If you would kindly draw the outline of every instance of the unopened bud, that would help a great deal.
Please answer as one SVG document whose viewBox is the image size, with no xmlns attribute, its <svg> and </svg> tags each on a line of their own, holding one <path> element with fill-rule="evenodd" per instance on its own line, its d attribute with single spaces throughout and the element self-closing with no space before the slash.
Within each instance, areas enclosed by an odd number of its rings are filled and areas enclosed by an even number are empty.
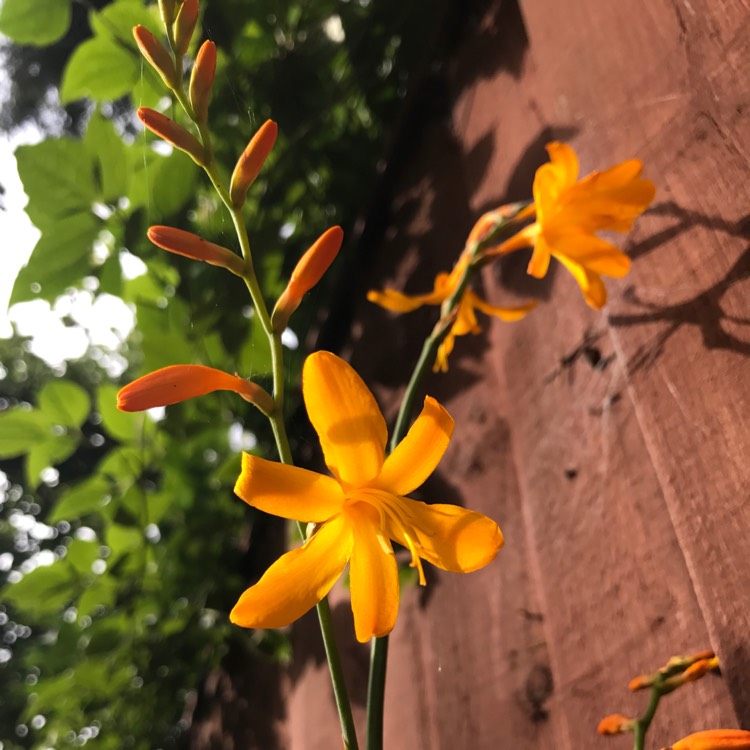
<svg viewBox="0 0 750 750">
<path fill-rule="evenodd" d="M 205 150 L 199 141 L 185 129 L 166 116 L 152 109 L 145 107 L 140 107 L 137 112 L 139 118 L 148 129 L 177 148 L 188 154 L 198 165 L 203 166 L 206 161 Z"/>
<path fill-rule="evenodd" d="M 634 727 L 634 719 L 625 716 L 621 714 L 612 714 L 603 718 L 600 722 L 597 728 L 597 732 L 601 735 L 613 735 L 622 733 L 632 731 Z"/>
<path fill-rule="evenodd" d="M 174 24 L 175 48 L 176 53 L 181 56 L 186 53 L 193 35 L 199 14 L 199 4 L 198 0 L 184 0 L 177 14 Z"/>
<path fill-rule="evenodd" d="M 173 89 L 177 83 L 177 73 L 171 56 L 164 46 L 155 37 L 150 31 L 141 25 L 138 25 L 133 28 L 133 35 L 142 54 L 150 64 L 159 74 L 168 88 Z"/>
<path fill-rule="evenodd" d="M 697 732 L 686 737 L 669 747 L 662 750 L 750 750 L 750 731 L 735 729 L 715 729 Z"/>
<path fill-rule="evenodd" d="M 208 241 L 193 233 L 167 226 L 151 226 L 147 233 L 149 239 L 157 246 L 167 251 L 193 259 L 203 261 L 212 265 L 225 268 L 237 275 L 242 277 L 244 270 L 244 264 L 242 258 L 228 249 L 217 244 Z"/>
<path fill-rule="evenodd" d="M 159 0 L 159 7 L 162 20 L 165 28 L 169 28 L 174 21 L 176 4 L 176 0 Z"/>
<path fill-rule="evenodd" d="M 205 123 L 208 113 L 208 106 L 214 82 L 217 56 L 216 51 L 216 45 L 211 41 L 205 41 L 201 47 L 196 57 L 196 61 L 192 70 L 189 89 L 190 102 L 197 120 Z"/>
<path fill-rule="evenodd" d="M 263 124 L 250 141 L 238 161 L 233 172 L 230 185 L 230 196 L 233 205 L 238 208 L 244 204 L 249 187 L 254 182 L 274 145 L 278 134 L 278 126 L 274 121 L 268 120 Z"/>
<path fill-rule="evenodd" d="M 170 405 L 219 390 L 233 391 L 268 415 L 272 413 L 274 406 L 273 398 L 261 387 L 249 381 L 214 368 L 198 365 L 174 365 L 157 370 L 138 379 L 121 389 L 117 395 L 117 408 L 122 411 L 133 412 L 146 410 L 151 408 Z"/>
<path fill-rule="evenodd" d="M 285 329 L 290 317 L 299 305 L 304 295 L 318 283 L 337 255 L 343 241 L 343 230 L 338 226 L 334 226 L 322 234 L 300 259 L 292 273 L 286 288 L 278 300 L 272 315 L 272 327 L 275 332 L 279 333 Z"/>
</svg>

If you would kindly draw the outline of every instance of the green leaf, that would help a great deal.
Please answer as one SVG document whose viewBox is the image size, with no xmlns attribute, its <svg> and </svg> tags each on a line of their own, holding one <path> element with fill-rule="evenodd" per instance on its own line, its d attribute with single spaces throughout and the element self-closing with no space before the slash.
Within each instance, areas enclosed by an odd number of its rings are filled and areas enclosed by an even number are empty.
<svg viewBox="0 0 750 750">
<path fill-rule="evenodd" d="M 139 79 L 141 63 L 135 51 L 112 39 L 101 37 L 95 37 L 80 44 L 72 54 L 65 69 L 60 90 L 60 99 L 63 104 L 86 97 L 98 102 L 112 101 L 130 93 Z"/>
<path fill-rule="evenodd" d="M 88 126 L 84 141 L 97 167 L 97 175 L 101 200 L 106 203 L 112 203 L 122 196 L 126 195 L 128 190 L 129 176 L 126 155 L 127 147 L 115 130 L 112 122 L 97 114 L 92 117 Z"/>
<path fill-rule="evenodd" d="M 88 586 L 80 597 L 77 604 L 78 613 L 79 617 L 93 614 L 98 607 L 102 607 L 109 608 L 114 603 L 117 591 L 117 582 L 113 577 L 107 574 L 102 574 L 91 579 Z"/>
<path fill-rule="evenodd" d="M 113 564 L 124 555 L 145 544 L 145 542 L 142 531 L 137 528 L 124 526 L 116 524 L 112 524 L 107 528 L 106 543 L 110 550 L 110 554 L 108 558 L 108 563 Z"/>
<path fill-rule="evenodd" d="M 46 440 L 51 437 L 51 425 L 41 412 L 15 407 L 0 413 L 0 458 L 12 458 L 28 452 L 33 446 Z"/>
<path fill-rule="evenodd" d="M 28 454 L 26 466 L 26 479 L 29 485 L 29 489 L 36 489 L 39 484 L 43 470 L 61 463 L 74 453 L 78 446 L 78 440 L 70 435 L 59 435 L 48 439 L 31 447 Z"/>
<path fill-rule="evenodd" d="M 90 19 L 92 31 L 98 36 L 119 40 L 135 47 L 131 31 L 135 25 L 144 25 L 154 33 L 160 28 L 161 24 L 158 13 L 158 7 L 156 3 L 148 7 L 143 6 L 142 0 L 117 0 L 98 12 L 91 12 Z"/>
<path fill-rule="evenodd" d="M 166 219 L 177 213 L 193 195 L 198 169 L 194 162 L 187 155 L 180 151 L 174 150 L 169 156 L 162 159 L 152 178 L 151 192 L 152 208 L 153 214 L 150 219 L 157 218 Z"/>
<path fill-rule="evenodd" d="M 83 142 L 65 138 L 61 139 L 48 139 L 34 145 L 18 147 L 15 152 L 20 177 L 29 200 L 26 211 L 33 223 L 43 232 L 49 227 L 58 232 L 57 220 L 77 212 L 90 212 L 92 206 L 97 199 L 97 192 L 94 180 L 92 161 Z"/>
<path fill-rule="evenodd" d="M 11 297 L 10 304 L 39 298 L 53 301 L 69 287 L 76 286 L 91 269 L 91 250 L 100 228 L 100 222 L 91 212 L 79 213 L 55 220 L 55 227 L 45 229 L 42 236 L 35 246 L 27 265 L 19 273 L 15 281 Z"/>
<path fill-rule="evenodd" d="M 61 560 L 49 566 L 39 567 L 24 576 L 19 582 L 5 587 L 2 598 L 10 601 L 20 610 L 31 615 L 38 616 L 55 613 L 70 601 L 74 596 L 75 579 L 70 568 Z"/>
<path fill-rule="evenodd" d="M 52 523 L 62 520 L 68 520 L 82 517 L 90 513 L 100 511 L 109 496 L 110 490 L 110 484 L 104 477 L 95 475 L 63 493 L 57 502 L 51 513 L 47 522 Z"/>
<path fill-rule="evenodd" d="M 120 492 L 125 492 L 136 481 L 143 471 L 143 460 L 141 450 L 128 446 L 123 446 L 114 449 L 102 460 L 97 468 L 100 475 L 108 479 L 116 484 Z"/>
<path fill-rule="evenodd" d="M 15 43 L 42 46 L 48 45 L 60 39 L 66 32 L 70 24 L 71 16 L 71 0 L 3 0 L 0 10 L 0 32 L 11 38 Z"/>
<path fill-rule="evenodd" d="M 74 539 L 68 547 L 65 559 L 78 573 L 89 576 L 92 572 L 92 565 L 95 560 L 99 559 L 99 554 L 100 544 L 96 541 L 89 541 L 78 539 Z"/>
<path fill-rule="evenodd" d="M 117 409 L 117 393 L 119 389 L 111 384 L 104 384 L 97 390 L 97 409 L 102 419 L 102 425 L 108 434 L 122 442 L 133 442 L 142 436 L 146 417 L 143 413 L 133 413 L 123 412 Z"/>
<path fill-rule="evenodd" d="M 59 379 L 47 382 L 39 393 L 38 404 L 41 411 L 54 423 L 78 429 L 89 414 L 91 404 L 87 392 L 79 385 L 71 381 Z"/>
</svg>

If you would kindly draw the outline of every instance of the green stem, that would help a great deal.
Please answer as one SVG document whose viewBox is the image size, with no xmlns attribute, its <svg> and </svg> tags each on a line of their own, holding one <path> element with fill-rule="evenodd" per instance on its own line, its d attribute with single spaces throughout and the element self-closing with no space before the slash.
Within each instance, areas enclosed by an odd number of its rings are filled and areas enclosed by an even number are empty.
<svg viewBox="0 0 750 750">
<path fill-rule="evenodd" d="M 662 696 L 661 690 L 655 685 L 651 690 L 649 703 L 645 713 L 635 722 L 633 730 L 634 741 L 633 750 L 644 750 L 646 733 L 653 719 Z"/>
<path fill-rule="evenodd" d="M 280 333 L 274 332 L 270 317 L 253 266 L 251 248 L 241 208 L 235 207 L 214 163 L 210 132 L 205 124 L 197 120 L 184 89 L 181 85 L 173 91 L 182 107 L 198 129 L 206 156 L 205 171 L 231 216 L 245 263 L 243 277 L 262 327 L 268 338 L 271 351 L 272 365 L 274 409 L 269 417 L 280 459 L 283 464 L 294 465 L 284 420 L 284 386 L 283 351 Z M 342 737 L 346 750 L 358 750 L 357 737 L 332 621 L 330 606 L 325 596 L 316 607 L 341 726 Z M 297 526 L 301 539 L 305 541 L 305 530 L 299 522 Z"/>
</svg>

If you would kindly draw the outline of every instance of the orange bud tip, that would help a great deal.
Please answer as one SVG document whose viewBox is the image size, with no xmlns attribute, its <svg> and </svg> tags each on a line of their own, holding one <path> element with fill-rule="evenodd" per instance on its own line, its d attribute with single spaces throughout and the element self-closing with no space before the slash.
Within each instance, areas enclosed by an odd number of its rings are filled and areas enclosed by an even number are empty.
<svg viewBox="0 0 750 750">
<path fill-rule="evenodd" d="M 750 732 L 738 729 L 714 729 L 697 732 L 686 737 L 671 746 L 671 750 L 750 750 Z"/>
<path fill-rule="evenodd" d="M 199 141 L 185 129 L 166 116 L 152 109 L 145 107 L 140 107 L 137 111 L 137 115 L 143 124 L 154 133 L 172 145 L 188 154 L 198 165 L 204 166 L 206 162 L 205 150 Z"/>
<path fill-rule="evenodd" d="M 184 0 L 178 12 L 174 22 L 175 44 L 176 51 L 178 55 L 185 55 L 190 44 L 197 22 L 199 14 L 199 4 L 198 0 Z"/>
<path fill-rule="evenodd" d="M 634 723 L 633 719 L 620 714 L 612 714 L 603 718 L 600 722 L 597 728 L 597 732 L 601 735 L 613 735 L 622 733 L 633 730 Z"/>
<path fill-rule="evenodd" d="M 242 276 L 244 272 L 244 263 L 241 257 L 226 248 L 206 240 L 195 234 L 175 228 L 166 226 L 152 226 L 147 233 L 148 238 L 157 246 L 167 251 L 196 260 L 200 260 L 215 266 L 226 268 L 236 275 Z"/>
<path fill-rule="evenodd" d="M 140 51 L 149 63 L 159 74 L 170 89 L 175 88 L 177 81 L 177 76 L 175 66 L 170 54 L 166 49 L 156 38 L 150 31 L 141 25 L 138 25 L 133 28 L 133 34 Z"/>
<path fill-rule="evenodd" d="M 214 82 L 217 56 L 215 44 L 211 41 L 205 41 L 199 51 L 191 75 L 189 90 L 190 102 L 197 120 L 205 122 L 207 118 L 209 101 Z"/>
<path fill-rule="evenodd" d="M 233 172 L 230 185 L 230 197 L 235 208 L 241 207 L 244 203 L 248 189 L 257 177 L 274 145 L 278 134 L 278 126 L 273 120 L 267 120 L 259 129 L 250 141 L 238 161 Z"/>
<path fill-rule="evenodd" d="M 160 406 L 166 406 L 219 390 L 226 390 L 235 392 L 267 414 L 273 412 L 274 402 L 270 395 L 261 387 L 240 377 L 209 367 L 198 365 L 173 365 L 148 374 L 134 381 L 120 390 L 117 395 L 117 409 L 127 412 L 137 412 Z"/>
<path fill-rule="evenodd" d="M 275 332 L 279 333 L 284 330 L 292 313 L 296 310 L 305 294 L 317 284 L 328 269 L 337 255 L 343 242 L 344 234 L 341 226 L 335 226 L 330 228 L 319 237 L 300 259 L 292 273 L 287 286 L 277 302 L 272 315 L 272 325 Z"/>
<path fill-rule="evenodd" d="M 653 675 L 639 675 L 631 680 L 628 685 L 628 689 L 633 692 L 634 692 L 648 688 L 653 684 L 654 679 Z"/>
</svg>

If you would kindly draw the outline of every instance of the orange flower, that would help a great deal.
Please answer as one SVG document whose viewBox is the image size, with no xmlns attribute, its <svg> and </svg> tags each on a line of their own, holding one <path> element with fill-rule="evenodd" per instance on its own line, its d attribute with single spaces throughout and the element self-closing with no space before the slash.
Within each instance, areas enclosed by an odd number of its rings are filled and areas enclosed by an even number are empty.
<svg viewBox="0 0 750 750">
<path fill-rule="evenodd" d="M 158 225 L 150 227 L 147 233 L 148 238 L 157 246 L 167 251 L 193 259 L 203 261 L 213 265 L 226 268 L 238 276 L 242 276 L 244 272 L 244 263 L 241 257 L 226 248 L 208 241 L 193 233 L 171 227 Z"/>
<path fill-rule="evenodd" d="M 205 41 L 199 50 L 191 74 L 189 89 L 190 100 L 196 119 L 203 122 L 207 119 L 209 101 L 214 82 L 215 76 L 217 54 L 215 42 Z"/>
<path fill-rule="evenodd" d="M 516 307 L 499 307 L 491 305 L 480 298 L 467 287 L 459 302 L 456 318 L 448 334 L 440 346 L 433 369 L 437 371 L 446 371 L 448 358 L 454 347 L 455 337 L 481 331 L 475 313 L 476 309 L 507 322 L 519 320 L 537 305 L 535 301 Z M 367 295 L 368 300 L 389 310 L 400 313 L 413 311 L 423 305 L 440 305 L 454 294 L 470 260 L 470 256 L 464 253 L 450 274 L 442 273 L 436 277 L 432 292 L 424 295 L 408 296 L 391 289 L 380 291 L 370 290 Z"/>
<path fill-rule="evenodd" d="M 290 317 L 299 305 L 304 295 L 318 283 L 337 255 L 343 241 L 343 230 L 338 226 L 334 226 L 322 234 L 300 259 L 292 273 L 286 288 L 278 300 L 272 314 L 272 323 L 274 331 L 279 332 L 284 330 Z"/>
<path fill-rule="evenodd" d="M 575 152 L 566 144 L 554 142 L 547 145 L 551 161 L 537 169 L 533 186 L 534 206 L 528 213 L 536 212 L 536 221 L 484 255 L 505 254 L 522 247 L 533 246 L 533 253 L 527 272 L 538 278 L 546 276 L 551 256 L 561 262 L 574 276 L 590 306 L 599 309 L 606 303 L 607 295 L 601 276 L 621 277 L 629 273 L 630 259 L 615 246 L 595 235 L 600 230 L 629 231 L 634 219 L 646 209 L 655 196 L 655 186 L 651 181 L 641 178 L 642 163 L 635 159 L 623 162 L 603 172 L 596 171 L 578 181 L 579 165 Z"/>
<path fill-rule="evenodd" d="M 597 728 L 597 732 L 602 735 L 615 735 L 633 730 L 634 720 L 621 714 L 612 714 L 603 718 L 600 722 Z"/>
<path fill-rule="evenodd" d="M 155 37 L 150 31 L 141 25 L 138 25 L 133 28 L 133 35 L 141 52 L 146 59 L 162 78 L 167 86 L 171 89 L 175 87 L 177 80 L 177 75 L 174 63 L 170 55 L 166 49 Z"/>
<path fill-rule="evenodd" d="M 261 387 L 240 377 L 209 367 L 198 365 L 174 365 L 163 368 L 139 378 L 121 389 L 117 396 L 117 407 L 122 411 L 130 412 L 141 411 L 160 406 L 166 406 L 219 390 L 226 390 L 235 392 L 267 414 L 273 412 L 274 402 L 270 395 Z"/>
<path fill-rule="evenodd" d="M 356 372 L 345 362 L 329 352 L 320 351 L 308 356 L 303 369 L 303 396 L 310 420 L 320 439 L 325 460 L 333 477 L 244 454 L 241 473 L 234 490 L 249 505 L 285 518 L 316 524 L 315 531 L 301 547 L 286 553 L 269 568 L 257 584 L 244 591 L 229 618 L 242 627 L 277 628 L 293 622 L 326 596 L 349 562 L 352 606 L 356 637 L 361 642 L 388 634 L 395 625 L 399 601 L 398 570 L 391 539 L 411 552 L 412 566 L 417 568 L 421 585 L 425 583 L 422 559 L 445 570 L 462 573 L 474 571 L 492 562 L 504 541 L 496 522 L 479 513 L 449 504 L 430 505 L 404 497 L 421 485 L 436 467 L 448 445 L 454 420 L 434 399 L 427 397 L 422 411 L 403 440 L 387 458 L 384 452 L 387 439 L 386 424 L 372 394 Z"/>
<path fill-rule="evenodd" d="M 206 161 L 205 150 L 199 141 L 190 133 L 171 119 L 156 111 L 147 107 L 140 107 L 137 111 L 137 116 L 148 129 L 172 145 L 188 154 L 198 165 L 203 166 Z"/>
<path fill-rule="evenodd" d="M 278 126 L 273 120 L 267 120 L 259 129 L 250 141 L 238 160 L 232 175 L 230 185 L 230 195 L 232 203 L 237 209 L 245 203 L 247 191 L 259 174 L 275 143 L 278 132 Z"/>
<path fill-rule="evenodd" d="M 178 12 L 174 22 L 175 44 L 177 54 L 183 56 L 187 51 L 198 19 L 199 11 L 199 4 L 198 0 L 184 0 Z"/>
<path fill-rule="evenodd" d="M 750 750 L 750 731 L 736 729 L 716 729 L 697 732 L 680 740 L 669 748 L 663 750 Z"/>
</svg>

